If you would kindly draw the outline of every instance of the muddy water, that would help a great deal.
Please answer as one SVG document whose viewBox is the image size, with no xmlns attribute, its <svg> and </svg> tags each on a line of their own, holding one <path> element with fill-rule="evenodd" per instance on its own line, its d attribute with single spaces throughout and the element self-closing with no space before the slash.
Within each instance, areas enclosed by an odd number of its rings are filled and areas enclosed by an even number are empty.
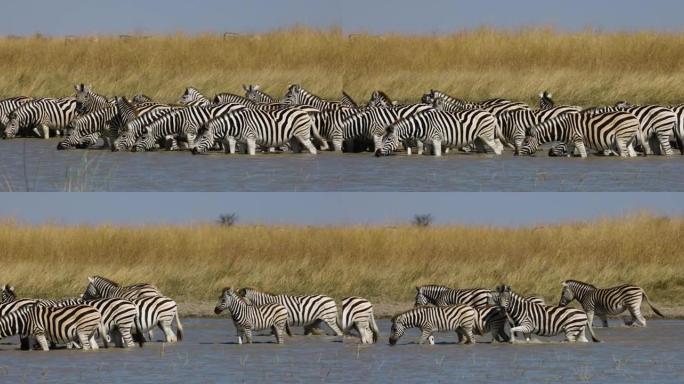
<svg viewBox="0 0 684 384">
<path fill-rule="evenodd" d="M 608 158 L 595 156 L 587 159 L 569 158 L 548 158 L 543 152 L 534 158 L 516 158 L 508 151 L 502 156 L 454 153 L 441 157 L 400 155 L 377 159 L 370 153 L 344 154 L 326 152 L 316 155 L 284 153 L 260 154 L 256 156 L 213 154 L 192 157 L 188 152 L 114 153 L 104 150 L 88 150 L 56 151 L 57 140 L 17 139 L 0 141 L 0 190 L 75 191 L 672 191 L 684 191 L 684 156 L 676 155 L 668 158 L 659 156 L 631 159 Z"/>
<path fill-rule="evenodd" d="M 185 339 L 178 345 L 164 345 L 158 342 L 149 343 L 142 349 L 111 349 L 92 352 L 57 350 L 44 353 L 39 351 L 19 351 L 16 338 L 2 339 L 0 346 L 0 382 L 44 382 L 55 383 L 86 382 L 126 383 L 133 379 L 149 382 L 285 382 L 289 383 L 310 382 L 499 382 L 513 383 L 544 382 L 642 383 L 646 382 L 677 383 L 684 381 L 684 361 L 681 357 L 681 342 L 684 337 L 684 321 L 650 321 L 647 329 L 633 329 L 621 327 L 614 321 L 608 329 L 597 329 L 598 336 L 605 342 L 598 344 L 562 344 L 553 340 L 535 344 L 519 345 L 483 343 L 471 346 L 454 345 L 455 334 L 437 334 L 435 346 L 414 344 L 418 332 L 410 332 L 393 348 L 387 344 L 389 320 L 378 321 L 383 336 L 377 345 L 359 346 L 355 339 L 347 337 L 344 341 L 332 336 L 296 336 L 286 339 L 286 345 L 274 345 L 272 336 L 257 336 L 255 345 L 236 345 L 234 328 L 229 320 L 223 319 L 184 319 Z M 301 334 L 302 330 L 295 327 L 293 332 Z"/>
</svg>

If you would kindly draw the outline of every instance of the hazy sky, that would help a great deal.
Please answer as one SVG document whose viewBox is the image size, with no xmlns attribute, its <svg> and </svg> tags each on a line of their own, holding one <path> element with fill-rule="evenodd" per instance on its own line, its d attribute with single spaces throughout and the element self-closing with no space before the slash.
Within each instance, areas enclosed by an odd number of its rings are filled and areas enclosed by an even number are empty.
<svg viewBox="0 0 684 384">
<path fill-rule="evenodd" d="M 183 31 L 187 33 L 210 32 L 229 32 L 254 33 L 301 24 L 314 27 L 342 26 L 346 32 L 368 31 L 375 33 L 387 32 L 422 33 L 446 32 L 485 25 L 504 27 L 515 27 L 523 25 L 555 25 L 562 29 L 577 30 L 589 25 L 604 30 L 635 30 L 644 28 L 673 31 L 682 29 L 684 4 L 681 0 L 515 0 L 494 0 L 484 1 L 462 0 L 434 0 L 426 1 L 404 0 L 198 0 L 191 1 L 185 0 L 3 0 L 0 15 L 0 34 L 28 35 L 38 32 L 49 35 L 164 33 Z"/>
<path fill-rule="evenodd" d="M 0 200 L 0 219 L 10 217 L 33 223 L 52 221 L 67 223 L 124 223 L 128 224 L 163 223 L 182 223 L 214 220 L 222 213 L 236 212 L 243 223 L 351 224 L 386 224 L 407 222 L 417 213 L 432 213 L 437 223 L 518 225 L 523 224 L 551 223 L 566 220 L 582 220 L 605 216 L 613 216 L 645 210 L 664 215 L 684 215 L 684 193 L 79 193 L 14 193 Z"/>
</svg>

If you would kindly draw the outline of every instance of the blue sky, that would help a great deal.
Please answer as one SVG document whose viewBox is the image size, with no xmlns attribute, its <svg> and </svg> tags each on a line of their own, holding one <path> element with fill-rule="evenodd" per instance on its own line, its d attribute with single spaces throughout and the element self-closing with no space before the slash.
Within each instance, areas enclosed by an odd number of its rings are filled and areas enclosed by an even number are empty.
<svg viewBox="0 0 684 384">
<path fill-rule="evenodd" d="M 496 0 L 484 1 L 462 0 L 434 0 L 423 2 L 412 0 L 199 0 L 192 1 L 182 0 L 3 0 L 0 15 L 0 34 L 29 35 L 39 32 L 48 35 L 159 33 L 172 33 L 180 30 L 187 33 L 216 32 L 256 33 L 301 24 L 314 27 L 342 26 L 347 33 L 365 31 L 374 33 L 391 32 L 414 33 L 441 33 L 486 25 L 510 28 L 529 25 L 554 25 L 562 29 L 577 30 L 590 26 L 604 30 L 625 30 L 652 29 L 670 31 L 681 31 L 683 24 L 684 2 L 677 0 L 571 0 Z"/>
<path fill-rule="evenodd" d="M 0 219 L 10 217 L 30 223 L 53 221 L 69 224 L 88 223 L 107 223 L 140 224 L 167 223 L 178 224 L 215 220 L 220 213 L 237 212 L 241 223 L 285 224 L 289 223 L 313 225 L 326 224 L 387 224 L 408 222 L 416 213 L 431 213 L 438 224 L 528 225 L 616 216 L 642 211 L 648 211 L 662 215 L 684 215 L 684 193 L 75 193 L 13 193 L 0 201 Z"/>
</svg>

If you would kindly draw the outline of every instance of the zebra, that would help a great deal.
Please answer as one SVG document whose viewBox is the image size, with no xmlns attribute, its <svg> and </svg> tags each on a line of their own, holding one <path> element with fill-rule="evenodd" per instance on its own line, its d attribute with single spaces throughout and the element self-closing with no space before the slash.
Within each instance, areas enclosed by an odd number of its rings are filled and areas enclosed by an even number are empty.
<svg viewBox="0 0 684 384">
<path fill-rule="evenodd" d="M 642 139 L 639 142 L 642 146 L 645 155 L 657 154 L 672 155 L 673 153 L 670 143 L 670 137 L 675 137 L 678 130 L 677 117 L 674 111 L 669 108 L 657 105 L 651 105 L 637 106 L 628 104 L 625 102 L 618 102 L 614 107 L 606 107 L 590 108 L 585 111 L 589 114 L 597 114 L 622 111 L 631 113 L 639 119 L 641 135 Z"/>
<path fill-rule="evenodd" d="M 502 111 L 512 110 L 516 108 L 529 109 L 526 103 L 516 102 L 502 98 L 494 98 L 485 100 L 478 102 L 470 102 L 459 99 L 437 90 L 431 90 L 429 93 L 425 94 L 421 97 L 421 101 L 426 104 L 434 104 L 435 100 L 440 100 L 444 103 L 446 110 L 452 110 L 485 109 L 492 107 L 509 105 L 508 109 L 503 107 Z"/>
<path fill-rule="evenodd" d="M 396 106 L 397 102 L 392 100 L 385 92 L 377 90 L 372 92 L 372 93 L 368 103 L 367 103 L 366 107 L 390 108 Z"/>
<path fill-rule="evenodd" d="M 515 153 L 517 156 L 524 141 L 527 128 L 536 125 L 567 113 L 573 113 L 580 112 L 580 107 L 561 106 L 540 110 L 526 110 L 522 109 L 518 110 L 510 111 L 500 114 L 497 118 L 501 133 L 500 139 L 515 149 Z"/>
<path fill-rule="evenodd" d="M 495 117 L 487 111 L 476 109 L 452 113 L 436 109 L 416 114 L 398 121 L 387 127 L 382 143 L 382 147 L 375 150 L 375 157 L 388 156 L 397 149 L 398 142 L 411 138 L 421 141 L 425 144 L 431 144 L 435 156 L 441 156 L 441 145 L 461 147 L 480 139 L 498 155 L 501 155 L 501 147 L 495 143 L 495 132 L 499 129 Z"/>
<path fill-rule="evenodd" d="M 226 104 L 202 106 L 191 106 L 173 111 L 163 115 L 142 129 L 143 134 L 137 141 L 134 146 L 134 150 L 138 152 L 152 150 L 156 142 L 166 137 L 171 137 L 173 143 L 177 138 L 185 137 L 191 149 L 194 145 L 194 139 L 203 124 L 215 117 L 241 109 L 245 108 L 243 105 L 234 103 Z M 173 144 L 172 149 L 176 146 Z"/>
<path fill-rule="evenodd" d="M 178 102 L 183 105 L 190 106 L 207 106 L 211 104 L 211 101 L 199 91 L 195 88 L 189 86 L 180 97 Z"/>
<path fill-rule="evenodd" d="M 552 97 L 553 97 L 552 94 L 547 91 L 544 91 L 539 94 L 539 111 L 543 111 L 551 109 L 555 107 L 555 103 Z"/>
<path fill-rule="evenodd" d="M 674 106 L 671 108 L 677 117 L 677 128 L 674 133 L 675 133 L 675 140 L 680 150 L 680 154 L 684 155 L 684 104 Z"/>
<path fill-rule="evenodd" d="M 359 106 L 350 95 L 343 91 L 342 92 L 342 97 L 340 102 L 340 106 L 350 108 L 357 109 L 360 107 Z"/>
<path fill-rule="evenodd" d="M 28 101 L 10 113 L 8 117 L 8 121 L 5 127 L 4 134 L 4 138 L 14 138 L 21 129 L 33 128 L 33 132 L 38 136 L 46 139 L 49 138 L 49 129 L 57 130 L 57 134 L 72 120 L 76 117 L 76 100 L 72 98 L 53 99 L 49 98 Z M 42 134 L 38 131 L 38 127 L 42 129 Z"/>
<path fill-rule="evenodd" d="M 457 304 L 465 304 L 475 308 L 483 308 L 487 306 L 491 296 L 491 290 L 482 288 L 460 289 L 455 289 L 440 285 L 429 285 L 416 286 L 416 293 L 414 305 L 419 306 L 430 304 L 441 306 Z"/>
<path fill-rule="evenodd" d="M 267 112 L 249 109 L 240 110 L 221 116 L 210 124 L 213 133 L 229 128 L 217 128 L 222 125 L 228 125 L 232 127 L 236 139 L 246 144 L 248 153 L 254 156 L 257 145 L 268 147 L 276 147 L 296 139 L 312 154 L 318 153 L 310 140 L 311 130 L 311 119 L 306 109 L 296 107 L 280 110 Z M 201 147 L 194 146 L 192 154 L 200 153 L 208 149 L 208 142 L 204 141 Z"/>
<path fill-rule="evenodd" d="M 113 105 L 80 116 L 71 121 L 66 127 L 66 134 L 63 140 L 58 143 L 57 149 L 62 150 L 81 145 L 84 137 L 92 135 L 96 133 L 104 140 L 104 147 L 112 147 L 111 137 L 115 135 L 111 132 L 116 132 L 121 124 L 121 120 L 118 114 L 118 108 Z"/>
<path fill-rule="evenodd" d="M 131 100 L 131 101 L 133 104 L 137 104 L 148 103 L 153 102 L 153 99 L 150 97 L 144 94 L 136 94 Z"/>
<path fill-rule="evenodd" d="M 498 306 L 504 310 L 517 326 L 511 328 L 510 343 L 516 343 L 515 332 L 522 332 L 528 342 L 532 333 L 541 336 L 553 336 L 563 332 L 568 342 L 588 342 L 585 331 L 588 327 L 593 342 L 599 342 L 595 335 L 587 315 L 584 311 L 574 308 L 554 306 L 547 306 L 534 303 L 525 300 L 520 296 L 512 291 L 511 287 L 507 285 L 499 285 L 492 293 L 490 304 Z"/>
<path fill-rule="evenodd" d="M 340 325 L 343 332 L 348 332 L 351 328 L 355 328 L 359 334 L 362 344 L 371 344 L 377 342 L 379 335 L 378 327 L 375 321 L 373 306 L 368 300 L 360 297 L 347 297 L 342 300 L 342 309 Z"/>
<path fill-rule="evenodd" d="M 613 113 L 594 114 L 586 113 L 566 114 L 532 127 L 527 132 L 525 142 L 519 153 L 533 155 L 541 144 L 552 141 L 560 141 L 567 144 L 567 154 L 572 154 L 576 146 L 582 158 L 587 157 L 586 147 L 602 152 L 615 151 L 622 157 L 632 157 L 637 156 L 632 146 L 634 141 L 641 141 L 641 133 L 639 121 L 633 114 L 626 112 L 611 112 Z"/>
<path fill-rule="evenodd" d="M 336 148 L 341 145 L 343 141 L 352 140 L 359 137 L 366 138 L 372 138 L 376 150 L 382 146 L 382 137 L 387 127 L 396 121 L 407 118 L 413 115 L 432 110 L 432 106 L 425 104 L 410 104 L 405 106 L 385 108 L 370 107 L 359 113 L 355 113 L 350 115 L 343 120 L 339 130 L 333 133 L 333 144 Z M 418 144 L 418 154 L 422 154 L 422 143 Z M 411 155 L 411 147 L 406 145 L 408 155 Z M 334 113 L 339 111 L 332 111 L 329 113 Z"/>
<path fill-rule="evenodd" d="M 30 97 L 22 96 L 18 96 L 0 100 L 0 127 L 4 128 L 9 120 L 8 114 L 13 111 L 22 105 L 28 102 L 34 100 Z"/>
<path fill-rule="evenodd" d="M 112 104 L 107 97 L 98 94 L 92 91 L 92 85 L 77 84 L 73 86 L 76 91 L 75 97 L 77 105 L 76 110 L 79 115 L 90 113 L 98 110 L 112 106 Z"/>
<path fill-rule="evenodd" d="M 476 312 L 471 306 L 461 304 L 440 307 L 426 306 L 418 306 L 392 317 L 391 334 L 389 340 L 390 345 L 395 345 L 408 328 L 419 328 L 421 332 L 421 336 L 419 340 L 419 345 L 427 341 L 431 344 L 434 344 L 433 332 L 456 331 L 459 344 L 465 339 L 465 344 L 470 344 L 474 343 L 473 334 Z"/>
<path fill-rule="evenodd" d="M 289 295 L 281 294 L 277 295 L 259 291 L 251 288 L 243 288 L 238 291 L 239 295 L 256 305 L 262 305 L 270 303 L 278 303 L 282 305 L 287 309 L 288 315 L 288 324 L 292 326 L 304 326 L 305 330 L 305 334 L 309 334 L 313 329 L 318 328 L 320 324 L 325 323 L 332 329 L 336 336 L 342 336 L 344 332 L 337 326 L 337 308 L 334 300 L 328 296 L 322 295 Z"/>
<path fill-rule="evenodd" d="M 346 119 L 360 112 L 358 109 L 343 107 L 338 109 L 330 109 L 311 114 L 313 129 L 311 129 L 319 134 L 321 143 L 321 150 L 326 150 L 329 148 L 328 141 L 332 142 L 332 151 L 342 151 L 343 135 L 341 126 Z"/>
<path fill-rule="evenodd" d="M 254 101 L 242 96 L 229 93 L 220 93 L 215 95 L 212 101 L 213 104 L 234 103 L 242 104 L 246 107 L 256 107 L 258 103 Z"/>
<path fill-rule="evenodd" d="M 246 343 L 252 344 L 252 331 L 264 330 L 270 328 L 275 336 L 277 344 L 284 344 L 283 337 L 285 331 L 290 337 L 291 335 L 288 325 L 288 310 L 284 305 L 274 302 L 261 305 L 254 305 L 238 295 L 232 288 L 224 288 L 214 311 L 217 315 L 221 313 L 226 309 L 230 311 L 230 315 L 238 334 L 238 343 L 242 345 L 244 337 Z"/>
<path fill-rule="evenodd" d="M 139 138 L 143 135 L 145 127 L 165 115 L 186 107 L 174 107 L 158 104 L 147 110 L 136 110 L 137 117 L 134 118 L 123 126 L 119 131 L 119 135 L 113 144 L 112 151 L 123 151 L 131 149 Z"/>
<path fill-rule="evenodd" d="M 508 318 L 505 312 L 498 307 L 489 305 L 483 307 L 475 308 L 475 315 L 473 329 L 474 334 L 481 336 L 491 332 L 492 336 L 492 342 L 507 342 L 511 339 L 504 329 Z"/>
<path fill-rule="evenodd" d="M 295 105 L 306 105 L 321 110 L 342 108 L 340 102 L 326 100 L 309 92 L 296 83 L 288 87 L 288 90 L 282 102 L 286 104 Z"/>
<path fill-rule="evenodd" d="M 243 89 L 245 90 L 245 97 L 258 103 L 274 103 L 278 101 L 275 98 L 267 94 L 260 90 L 260 85 L 243 85 Z"/>
<path fill-rule="evenodd" d="M 162 294 L 156 286 L 145 283 L 141 283 L 122 287 L 119 284 L 101 276 L 88 276 L 88 285 L 83 295 L 83 299 L 87 300 L 99 298 L 121 298 L 129 300 L 145 297 L 163 296 Z"/>
<path fill-rule="evenodd" d="M 64 344 L 69 348 L 79 342 L 83 350 L 98 349 L 98 345 L 95 339 L 95 332 L 100 329 L 101 321 L 101 314 L 96 308 L 88 305 L 67 306 L 58 308 L 33 305 L 11 313 L 0 318 L 0 338 L 18 334 L 23 339 L 30 337 L 35 337 L 44 352 L 49 350 L 49 342 Z"/>
<path fill-rule="evenodd" d="M 626 321 L 627 325 L 646 327 L 646 321 L 641 312 L 640 307 L 644 298 L 653 311 L 660 317 L 664 317 L 662 313 L 651 304 L 643 288 L 632 285 L 622 285 L 614 287 L 600 289 L 591 284 L 575 280 L 566 280 L 562 284 L 561 298 L 559 302 L 559 306 L 564 307 L 574 300 L 578 301 L 586 313 L 590 324 L 592 323 L 595 314 L 602 320 L 603 327 L 608 327 L 607 315 L 618 315 L 626 310 L 630 312 L 632 318 L 631 321 Z"/>
<path fill-rule="evenodd" d="M 151 340 L 151 331 L 156 325 L 162 330 L 165 336 L 165 342 L 171 343 L 175 343 L 182 340 L 183 336 L 183 327 L 180 321 L 177 308 L 177 303 L 173 300 L 164 296 L 146 296 L 144 297 L 133 298 L 129 300 L 137 307 L 138 315 L 135 319 L 135 325 L 136 331 L 134 339 L 141 345 L 144 341 L 144 334 L 147 332 Z M 172 327 L 172 323 L 175 319 L 176 333 L 174 334 Z"/>
</svg>

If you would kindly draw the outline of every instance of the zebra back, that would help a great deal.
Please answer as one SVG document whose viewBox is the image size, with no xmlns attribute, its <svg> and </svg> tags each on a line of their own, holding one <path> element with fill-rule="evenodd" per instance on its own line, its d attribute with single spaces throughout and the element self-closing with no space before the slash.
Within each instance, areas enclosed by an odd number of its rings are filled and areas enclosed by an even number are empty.
<svg viewBox="0 0 684 384">
<path fill-rule="evenodd" d="M 260 90 L 260 85 L 243 85 L 243 89 L 245 90 L 245 97 L 258 103 L 274 103 L 278 101 L 273 97 Z"/>
</svg>

